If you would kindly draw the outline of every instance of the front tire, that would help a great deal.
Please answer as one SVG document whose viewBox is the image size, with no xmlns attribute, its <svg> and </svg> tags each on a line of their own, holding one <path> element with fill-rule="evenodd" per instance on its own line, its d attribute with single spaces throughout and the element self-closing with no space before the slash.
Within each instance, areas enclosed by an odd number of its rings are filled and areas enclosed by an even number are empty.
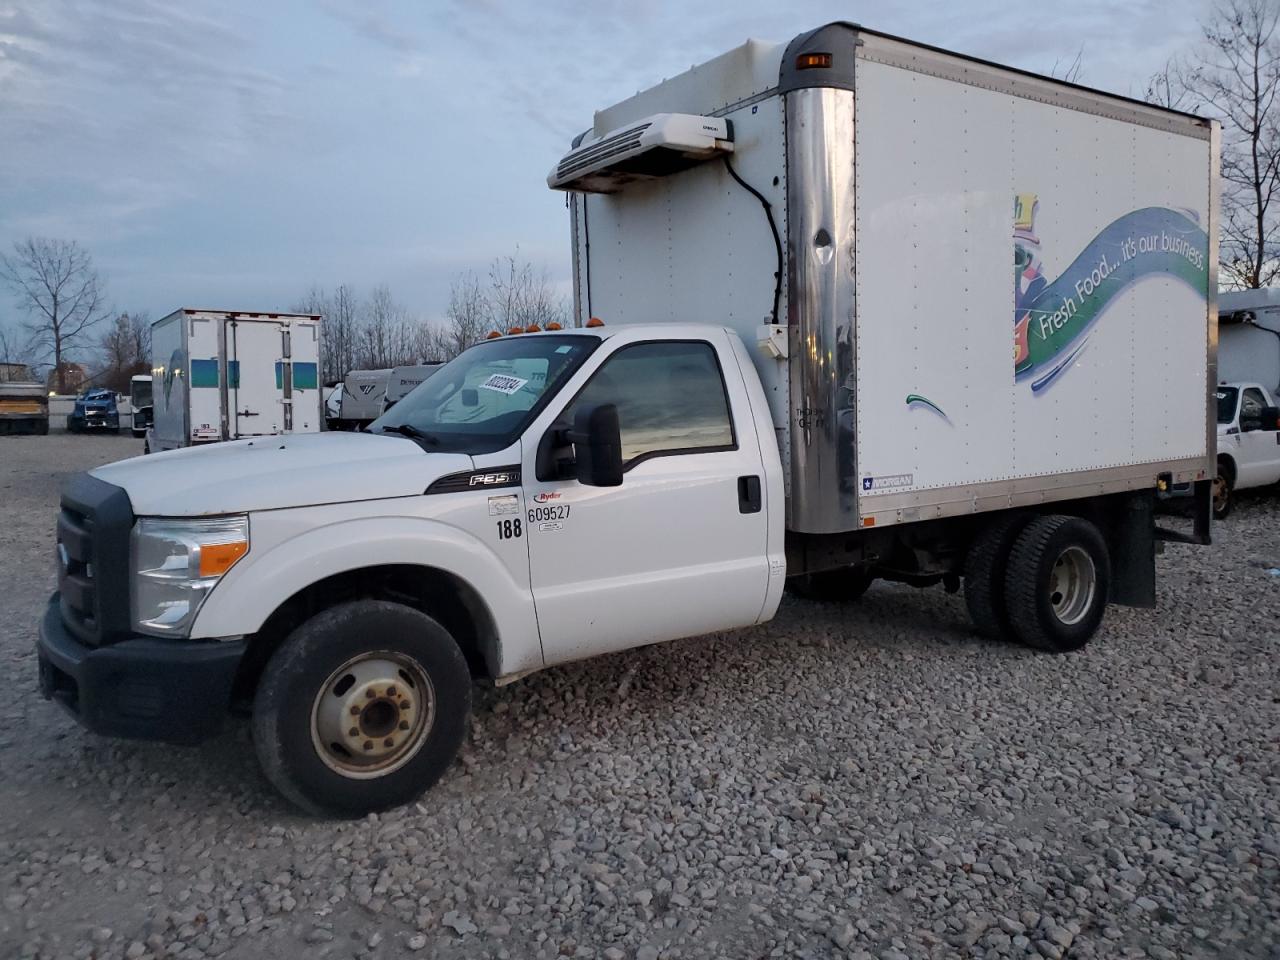
<svg viewBox="0 0 1280 960">
<path fill-rule="evenodd" d="M 1234 471 L 1229 462 L 1219 459 L 1217 467 L 1217 474 L 1214 479 L 1212 493 L 1213 517 L 1214 521 L 1222 521 L 1229 515 L 1234 504 Z"/>
<path fill-rule="evenodd" d="M 1014 634 L 1025 645 L 1044 652 L 1061 653 L 1082 649 L 1095 634 L 1102 621 L 1109 595 L 1110 567 L 1108 551 L 1103 537 L 1092 523 L 1079 518 L 1057 515 L 1038 517 L 1028 523 L 1016 539 L 1007 564 L 1005 590 L 1009 622 Z"/>
<path fill-rule="evenodd" d="M 359 600 L 328 608 L 297 627 L 269 659 L 255 693 L 252 724 L 256 750 L 265 775 L 286 798 L 310 813 L 355 817 L 415 800 L 444 774 L 465 738 L 471 707 L 471 678 L 466 661 L 454 638 L 436 620 L 410 607 L 385 601 Z"/>
</svg>

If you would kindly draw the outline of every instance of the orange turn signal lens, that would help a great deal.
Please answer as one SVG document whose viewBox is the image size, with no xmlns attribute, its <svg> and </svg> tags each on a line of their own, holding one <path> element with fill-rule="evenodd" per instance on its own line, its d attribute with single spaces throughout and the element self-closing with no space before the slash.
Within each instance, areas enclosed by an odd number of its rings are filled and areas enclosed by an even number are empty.
<svg viewBox="0 0 1280 960">
<path fill-rule="evenodd" d="M 832 64 L 832 54 L 820 52 L 818 53 L 803 53 L 798 56 L 796 62 L 796 69 L 801 70 L 817 68 L 830 68 Z"/>
<path fill-rule="evenodd" d="M 524 328 L 520 326 L 514 326 L 509 329 L 508 333 L 511 335 L 515 335 L 524 333 Z"/>
<path fill-rule="evenodd" d="M 236 542 L 207 544 L 200 546 L 199 571 L 200 577 L 216 577 L 225 574 L 243 556 L 247 553 L 248 545 L 247 541 L 234 541 Z"/>
<path fill-rule="evenodd" d="M 541 328 L 537 323 L 531 324 L 525 327 L 525 333 L 532 333 L 541 332 Z"/>
<path fill-rule="evenodd" d="M 562 329 L 562 325 L 557 322 L 554 321 L 547 323 L 545 329 L 548 331 L 558 331 Z"/>
<path fill-rule="evenodd" d="M 585 326 L 588 328 L 596 328 L 605 326 L 604 321 L 597 317 L 591 317 L 587 322 Z"/>
<path fill-rule="evenodd" d="M 486 339 L 490 340 L 493 339 L 502 337 L 502 333 L 496 330 L 492 330 L 486 335 Z"/>
</svg>

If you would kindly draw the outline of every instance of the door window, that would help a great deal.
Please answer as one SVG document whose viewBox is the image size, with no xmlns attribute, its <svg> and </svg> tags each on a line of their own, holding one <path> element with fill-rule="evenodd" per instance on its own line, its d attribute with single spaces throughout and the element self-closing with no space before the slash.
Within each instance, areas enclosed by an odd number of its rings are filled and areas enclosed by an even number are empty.
<svg viewBox="0 0 1280 960">
<path fill-rule="evenodd" d="M 737 449 L 724 381 L 713 347 L 702 341 L 670 341 L 639 344 L 622 348 L 605 362 L 565 411 L 563 419 L 573 425 L 578 410 L 605 403 L 614 403 L 618 409 L 624 466 L 629 467 L 643 458 L 680 453 L 708 452 Z"/>
<path fill-rule="evenodd" d="M 1255 430 L 1260 428 L 1263 408 L 1267 405 L 1261 391 L 1256 388 L 1246 388 L 1243 393 L 1241 401 L 1240 422 L 1242 430 Z"/>
</svg>

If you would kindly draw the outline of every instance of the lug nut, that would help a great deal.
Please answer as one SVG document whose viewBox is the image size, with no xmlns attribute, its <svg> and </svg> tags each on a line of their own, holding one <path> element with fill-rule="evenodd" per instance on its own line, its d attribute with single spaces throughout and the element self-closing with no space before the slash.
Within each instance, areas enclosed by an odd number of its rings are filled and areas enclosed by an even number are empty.
<svg viewBox="0 0 1280 960">
<path fill-rule="evenodd" d="M 389 686 L 385 694 L 389 697 L 394 697 L 396 694 L 396 690 L 394 686 Z"/>
<path fill-rule="evenodd" d="M 366 741 L 363 745 L 363 749 L 367 751 L 372 750 L 373 746 L 373 741 Z"/>
<path fill-rule="evenodd" d="M 366 696 L 368 699 L 372 699 L 376 697 L 376 692 L 371 688 L 366 691 Z"/>
<path fill-rule="evenodd" d="M 389 748 L 394 746 L 394 739 L 389 737 L 384 740 L 384 746 Z"/>
<path fill-rule="evenodd" d="M 407 699 L 401 701 L 399 705 L 401 710 L 408 710 L 411 708 L 411 704 Z"/>
<path fill-rule="evenodd" d="M 399 729 L 407 731 L 410 727 L 409 721 L 403 720 L 399 724 Z"/>
<path fill-rule="evenodd" d="M 349 736 L 354 737 L 352 738 L 359 736 L 359 731 L 357 727 L 352 727 L 349 731 Z"/>
<path fill-rule="evenodd" d="M 356 706 L 351 706 L 350 711 L 351 715 L 358 716 L 360 712 L 360 708 Z"/>
</svg>

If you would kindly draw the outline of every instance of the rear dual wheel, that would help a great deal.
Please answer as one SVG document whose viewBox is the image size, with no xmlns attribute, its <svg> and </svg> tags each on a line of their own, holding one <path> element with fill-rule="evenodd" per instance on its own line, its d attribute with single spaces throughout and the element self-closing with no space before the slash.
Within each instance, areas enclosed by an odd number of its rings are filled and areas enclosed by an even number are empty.
<svg viewBox="0 0 1280 960">
<path fill-rule="evenodd" d="M 1109 596 L 1110 566 L 1106 543 L 1095 526 L 1084 519 L 1064 516 L 1013 517 L 996 519 L 974 542 L 966 562 L 966 599 L 976 627 L 987 636 L 1012 639 L 1038 650 L 1057 653 L 1075 651 L 1086 645 L 1100 626 Z"/>
</svg>

